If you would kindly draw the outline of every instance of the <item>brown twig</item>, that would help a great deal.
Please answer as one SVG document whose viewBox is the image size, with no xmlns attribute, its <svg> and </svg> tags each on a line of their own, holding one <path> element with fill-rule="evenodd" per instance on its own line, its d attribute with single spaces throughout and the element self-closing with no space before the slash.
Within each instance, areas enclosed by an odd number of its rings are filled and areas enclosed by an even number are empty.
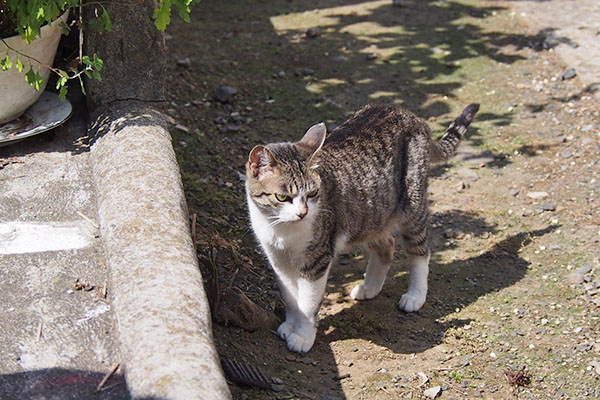
<svg viewBox="0 0 600 400">
<path fill-rule="evenodd" d="M 19 176 L 9 177 L 0 178 L 0 181 L 7 181 L 9 180 L 23 178 L 27 176 L 25 175 L 17 175 Z"/>
<path fill-rule="evenodd" d="M 109 371 L 104 377 L 99 384 L 96 389 L 96 392 L 101 392 L 102 388 L 114 373 L 116 372 L 120 365 L 118 362 L 113 365 Z"/>
<path fill-rule="evenodd" d="M 38 327 L 36 339 L 36 342 L 39 342 L 42 336 L 43 322 L 43 320 L 40 320 Z"/>
<path fill-rule="evenodd" d="M 91 219 L 84 214 L 78 211 L 77 210 L 77 214 L 92 225 L 94 228 L 99 229 L 99 225 L 97 224 Z"/>
</svg>

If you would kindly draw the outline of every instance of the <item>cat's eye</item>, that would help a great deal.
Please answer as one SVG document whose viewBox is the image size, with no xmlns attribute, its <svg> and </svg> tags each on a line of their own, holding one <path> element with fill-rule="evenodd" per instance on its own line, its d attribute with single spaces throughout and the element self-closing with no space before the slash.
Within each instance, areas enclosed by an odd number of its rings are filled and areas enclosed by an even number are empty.
<svg viewBox="0 0 600 400">
<path fill-rule="evenodd" d="M 313 190 L 307 193 L 307 197 L 310 198 L 312 198 L 318 195 L 318 190 L 316 189 L 314 190 Z"/>
<path fill-rule="evenodd" d="M 279 201 L 282 202 L 291 201 L 291 197 L 287 196 L 288 195 L 279 194 L 275 194 L 275 198 Z"/>
</svg>

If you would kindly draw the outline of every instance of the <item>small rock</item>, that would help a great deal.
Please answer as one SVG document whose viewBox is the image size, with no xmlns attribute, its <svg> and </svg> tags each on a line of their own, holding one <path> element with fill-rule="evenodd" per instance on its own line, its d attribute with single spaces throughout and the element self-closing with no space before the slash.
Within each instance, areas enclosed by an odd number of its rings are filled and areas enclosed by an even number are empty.
<svg viewBox="0 0 600 400">
<path fill-rule="evenodd" d="M 593 128 L 593 126 L 591 125 L 585 125 L 587 126 L 583 126 L 581 129 L 582 132 L 587 132 L 592 130 Z"/>
<path fill-rule="evenodd" d="M 560 152 L 560 155 L 564 158 L 571 158 L 573 154 L 572 153 L 570 150 L 564 150 Z"/>
<path fill-rule="evenodd" d="M 425 398 L 434 399 L 436 398 L 441 394 L 442 390 L 441 386 L 434 386 L 424 391 Z"/>
<path fill-rule="evenodd" d="M 187 58 L 184 58 L 176 60 L 177 65 L 183 67 L 190 68 L 191 66 L 191 61 L 189 57 L 185 57 Z"/>
<path fill-rule="evenodd" d="M 595 369 L 595 373 L 600 376 L 600 362 L 599 360 L 595 360 L 591 362 L 590 365 L 591 366 Z"/>
<path fill-rule="evenodd" d="M 237 89 L 234 88 L 230 86 L 220 86 L 216 91 L 214 95 L 214 98 L 218 101 L 224 104 L 228 104 L 232 102 L 234 96 L 238 93 Z"/>
<path fill-rule="evenodd" d="M 449 228 L 444 231 L 444 236 L 449 239 L 452 238 L 456 237 L 456 232 L 451 228 Z"/>
<path fill-rule="evenodd" d="M 592 266 L 590 265 L 584 265 L 578 269 L 578 272 L 582 274 L 583 275 L 588 273 L 592 271 Z"/>
<path fill-rule="evenodd" d="M 462 358 L 456 365 L 456 367 L 465 367 L 469 365 L 471 361 L 474 357 L 474 355 L 467 355 L 463 357 Z"/>
<path fill-rule="evenodd" d="M 297 359 L 297 361 L 302 363 L 306 365 L 317 365 L 317 361 L 315 361 L 312 359 L 308 357 L 304 357 L 300 359 Z"/>
<path fill-rule="evenodd" d="M 378 55 L 373 53 L 371 53 L 367 55 L 367 60 L 371 60 L 370 61 L 374 60 L 378 58 Z"/>
<path fill-rule="evenodd" d="M 548 193 L 546 192 L 541 191 L 539 192 L 531 192 L 527 193 L 527 197 L 529 197 L 533 199 L 539 199 L 544 198 L 548 196 Z"/>
<path fill-rule="evenodd" d="M 476 172 L 473 170 L 469 168 L 460 168 L 457 170 L 457 174 L 462 177 L 473 182 L 477 181 L 479 178 Z"/>
<path fill-rule="evenodd" d="M 584 276 L 585 274 L 579 272 L 579 271 L 575 271 L 567 275 L 567 279 L 570 284 L 580 284 L 584 282 Z"/>
<path fill-rule="evenodd" d="M 309 68 L 305 68 L 302 70 L 302 74 L 305 76 L 311 76 L 315 74 L 315 71 L 313 69 Z"/>
<path fill-rule="evenodd" d="M 565 80 L 574 78 L 574 77 L 578 75 L 573 67 L 569 67 L 561 76 L 561 80 Z"/>
<path fill-rule="evenodd" d="M 333 377 L 332 379 L 335 380 L 340 381 L 345 379 L 351 377 L 351 374 L 349 373 L 347 373 L 345 374 Z"/>
<path fill-rule="evenodd" d="M 283 383 L 284 382 L 280 379 L 276 377 L 272 378 L 272 380 L 273 384 L 282 385 Z"/>
<path fill-rule="evenodd" d="M 545 203 L 541 205 L 541 209 L 544 211 L 555 211 L 556 208 L 554 204 L 550 203 Z"/>
<path fill-rule="evenodd" d="M 470 184 L 468 182 L 460 181 L 455 186 L 456 191 L 460 192 L 461 191 L 470 188 Z"/>
<path fill-rule="evenodd" d="M 518 189 L 514 188 L 509 191 L 509 194 L 514 197 L 518 195 L 521 192 Z"/>
<path fill-rule="evenodd" d="M 349 60 L 348 57 L 342 55 L 338 55 L 340 56 L 333 57 L 333 61 L 340 62 L 347 62 Z"/>
<path fill-rule="evenodd" d="M 576 347 L 576 350 L 582 352 L 586 352 L 592 349 L 592 345 L 590 344 L 581 344 Z"/>
<path fill-rule="evenodd" d="M 280 392 L 284 390 L 285 388 L 285 386 L 280 384 L 272 384 L 271 386 L 271 390 L 275 392 Z"/>
<path fill-rule="evenodd" d="M 321 35 L 320 29 L 318 28 L 310 28 L 306 30 L 306 36 L 309 38 L 315 38 Z"/>
</svg>

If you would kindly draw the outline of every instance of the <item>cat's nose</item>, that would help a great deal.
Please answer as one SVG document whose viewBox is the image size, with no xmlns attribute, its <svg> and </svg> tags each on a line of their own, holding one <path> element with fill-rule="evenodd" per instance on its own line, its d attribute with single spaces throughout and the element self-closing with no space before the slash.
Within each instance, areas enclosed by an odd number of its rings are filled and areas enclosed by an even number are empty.
<svg viewBox="0 0 600 400">
<path fill-rule="evenodd" d="M 308 208 L 307 207 L 303 207 L 297 214 L 297 216 L 301 219 L 302 219 L 306 216 L 308 212 Z"/>
</svg>

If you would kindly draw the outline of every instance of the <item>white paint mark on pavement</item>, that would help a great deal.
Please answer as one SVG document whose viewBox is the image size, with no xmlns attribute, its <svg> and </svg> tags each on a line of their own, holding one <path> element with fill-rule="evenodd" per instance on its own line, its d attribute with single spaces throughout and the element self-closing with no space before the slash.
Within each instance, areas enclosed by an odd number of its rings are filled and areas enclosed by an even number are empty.
<svg viewBox="0 0 600 400">
<path fill-rule="evenodd" d="M 80 325 L 85 322 L 93 318 L 103 314 L 109 311 L 110 307 L 106 304 L 102 302 L 99 306 L 91 310 L 89 310 L 85 313 L 85 317 L 78 319 L 76 322 L 77 325 Z"/>
<path fill-rule="evenodd" d="M 13 221 L 15 222 L 0 223 L 0 254 L 19 254 L 66 250 L 85 248 L 90 245 L 94 237 L 94 232 L 86 221 L 78 221 L 70 223 L 58 222 L 50 222 L 42 223 Z"/>
</svg>

